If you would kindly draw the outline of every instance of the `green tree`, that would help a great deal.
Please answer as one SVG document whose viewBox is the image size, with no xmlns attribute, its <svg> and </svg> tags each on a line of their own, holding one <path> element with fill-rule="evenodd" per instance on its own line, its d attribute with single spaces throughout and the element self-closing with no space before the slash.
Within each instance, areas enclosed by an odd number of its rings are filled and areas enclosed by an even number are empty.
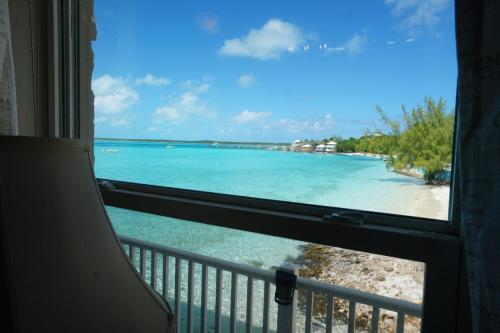
<svg viewBox="0 0 500 333">
<path fill-rule="evenodd" d="M 388 151 L 389 158 L 386 161 L 386 167 L 400 171 L 412 168 L 420 168 L 424 170 L 424 177 L 428 183 L 435 184 L 439 184 L 444 182 L 443 175 L 445 169 L 451 165 L 454 117 L 454 113 L 447 113 L 445 103 L 441 98 L 437 103 L 430 96 L 424 100 L 424 105 L 419 105 L 409 112 L 402 106 L 404 128 L 402 131 L 399 122 L 389 119 L 382 109 L 378 107 L 377 110 L 386 126 L 390 128 L 391 134 L 391 138 L 388 143 L 391 147 Z"/>
</svg>

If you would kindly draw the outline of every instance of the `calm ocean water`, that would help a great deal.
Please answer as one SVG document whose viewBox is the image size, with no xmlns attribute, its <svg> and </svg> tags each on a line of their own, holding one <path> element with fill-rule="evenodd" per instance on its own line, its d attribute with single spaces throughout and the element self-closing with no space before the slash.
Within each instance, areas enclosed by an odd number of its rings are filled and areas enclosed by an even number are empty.
<svg viewBox="0 0 500 333">
<path fill-rule="evenodd" d="M 373 158 L 354 156 L 297 153 L 256 149 L 226 149 L 200 144 L 177 144 L 153 142 L 95 141 L 95 171 L 97 177 L 207 191 L 349 208 L 397 213 L 404 213 L 404 202 L 411 199 L 412 191 L 421 184 L 420 180 L 387 171 L 383 161 Z M 265 268 L 278 265 L 290 257 L 294 257 L 301 253 L 300 242 L 261 235 L 123 210 L 109 207 L 108 211 L 117 232 L 123 234 L 186 250 Z"/>
</svg>

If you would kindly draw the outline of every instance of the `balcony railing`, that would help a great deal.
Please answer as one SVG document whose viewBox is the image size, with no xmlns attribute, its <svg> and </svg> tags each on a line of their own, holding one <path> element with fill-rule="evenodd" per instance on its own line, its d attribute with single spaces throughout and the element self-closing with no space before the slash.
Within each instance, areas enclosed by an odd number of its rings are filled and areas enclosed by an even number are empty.
<svg viewBox="0 0 500 333">
<path fill-rule="evenodd" d="M 422 306 L 417 304 L 303 278 L 297 277 L 297 288 L 303 296 L 300 309 L 297 300 L 299 292 L 295 292 L 294 300 L 291 305 L 279 305 L 273 301 L 275 286 L 275 276 L 274 272 L 193 253 L 123 236 L 120 236 L 124 250 L 147 283 L 173 306 L 180 332 L 270 332 L 275 331 L 279 333 L 312 332 L 324 332 L 333 333 L 335 325 L 350 333 L 357 331 L 355 320 L 356 305 L 370 308 L 371 317 L 370 322 L 363 331 L 379 332 L 379 322 L 383 311 L 391 311 L 397 313 L 396 326 L 396 333 L 404 333 L 405 316 L 422 317 Z M 326 296 L 326 318 L 315 320 L 314 313 L 314 301 L 317 294 Z M 348 305 L 348 312 L 343 320 L 334 321 L 334 307 L 340 300 Z M 246 295 L 246 301 L 237 300 L 241 295 Z M 239 284 L 240 280 L 247 281 L 243 285 Z"/>
</svg>

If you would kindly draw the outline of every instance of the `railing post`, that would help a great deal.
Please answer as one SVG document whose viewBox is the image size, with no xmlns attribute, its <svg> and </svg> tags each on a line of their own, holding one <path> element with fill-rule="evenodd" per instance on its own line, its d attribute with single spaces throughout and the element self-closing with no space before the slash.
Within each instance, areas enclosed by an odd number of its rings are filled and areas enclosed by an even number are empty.
<svg viewBox="0 0 500 333">
<path fill-rule="evenodd" d="M 296 333 L 297 302 L 298 296 L 298 292 L 296 289 L 295 291 L 290 305 L 282 305 L 278 303 L 277 331 L 277 333 Z M 285 263 L 278 269 L 292 274 L 296 276 L 298 275 L 298 266 L 289 263 Z"/>
</svg>

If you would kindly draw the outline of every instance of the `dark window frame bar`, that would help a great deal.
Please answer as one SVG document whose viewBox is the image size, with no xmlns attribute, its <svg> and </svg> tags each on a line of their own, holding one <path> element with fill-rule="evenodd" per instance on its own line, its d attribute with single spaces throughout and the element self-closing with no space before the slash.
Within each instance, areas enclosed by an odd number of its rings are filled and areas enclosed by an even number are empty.
<svg viewBox="0 0 500 333">
<path fill-rule="evenodd" d="M 312 205 L 180 189 L 110 180 L 97 179 L 104 203 L 110 206 L 185 220 L 291 239 L 417 261 L 425 263 L 424 310 L 422 325 L 422 332 L 454 332 L 456 323 L 461 246 L 461 242 L 452 225 L 432 220 L 391 215 Z M 323 216 L 340 210 L 364 214 L 364 224 L 349 223 L 342 220 L 324 221 Z"/>
</svg>

